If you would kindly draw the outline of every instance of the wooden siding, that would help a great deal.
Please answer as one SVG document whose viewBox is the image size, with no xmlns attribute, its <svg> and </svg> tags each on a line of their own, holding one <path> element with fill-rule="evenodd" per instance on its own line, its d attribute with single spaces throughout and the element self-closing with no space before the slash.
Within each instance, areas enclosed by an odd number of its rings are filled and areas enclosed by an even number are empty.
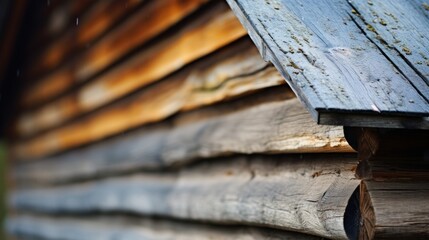
<svg viewBox="0 0 429 240">
<path fill-rule="evenodd" d="M 327 1 L 301 2 L 282 0 L 252 1 L 169 0 L 151 1 L 66 1 L 52 0 L 35 10 L 35 36 L 28 39 L 27 55 L 21 60 L 22 86 L 18 112 L 10 126 L 14 130 L 9 146 L 11 162 L 8 202 L 9 210 L 6 227 L 12 239 L 318 239 L 428 238 L 429 217 L 427 203 L 428 157 L 428 123 L 427 45 L 426 29 L 420 29 L 427 21 L 428 12 L 422 0 L 398 1 Z M 417 17 L 400 20 L 411 12 Z"/>
</svg>

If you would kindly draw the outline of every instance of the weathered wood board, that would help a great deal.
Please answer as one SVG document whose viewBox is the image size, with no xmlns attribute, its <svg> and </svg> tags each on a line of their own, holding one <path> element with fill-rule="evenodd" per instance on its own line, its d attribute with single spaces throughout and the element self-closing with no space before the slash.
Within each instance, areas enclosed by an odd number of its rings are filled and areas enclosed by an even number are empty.
<svg viewBox="0 0 429 240">
<path fill-rule="evenodd" d="M 147 215 L 155 215 L 186 219 L 200 220 L 223 223 L 234 223 L 258 225 L 300 232 L 335 239 L 347 239 L 343 224 L 344 216 L 349 200 L 360 181 L 354 178 L 354 170 L 357 159 L 353 156 L 345 156 L 326 154 L 299 157 L 285 156 L 242 156 L 207 162 L 182 169 L 178 172 L 153 173 L 148 172 L 132 176 L 113 178 L 65 186 L 16 190 L 11 193 L 9 200 L 10 207 L 22 210 L 31 210 L 50 213 L 59 213 L 63 212 L 74 213 L 109 212 L 129 212 Z"/>
<path fill-rule="evenodd" d="M 132 15 L 102 38 L 91 45 L 91 47 L 73 56 L 66 53 L 67 49 L 75 50 L 72 43 L 66 41 L 71 41 L 78 45 L 89 44 L 89 39 L 93 38 L 103 30 L 112 25 L 114 20 L 121 15 L 131 11 L 139 1 L 124 2 L 110 1 L 101 1 L 93 12 L 88 13 L 88 19 L 81 19 L 82 23 L 77 30 L 76 37 L 73 31 L 54 44 L 49 50 L 47 54 L 51 52 L 56 55 L 62 54 L 56 57 L 68 58 L 70 60 L 49 74 L 42 76 L 36 84 L 23 93 L 22 102 L 24 106 L 33 106 L 38 104 L 60 94 L 77 82 L 85 81 L 120 58 L 134 48 L 143 44 L 179 21 L 200 7 L 207 0 L 179 1 L 159 0 L 161 1 L 149 1 L 138 11 Z M 58 64 L 56 59 L 52 60 L 47 56 L 42 58 Z"/>
<path fill-rule="evenodd" d="M 16 180 L 43 181 L 59 181 L 68 179 L 85 177 L 108 173 L 142 168 L 157 169 L 174 165 L 180 165 L 194 159 L 228 155 L 232 153 L 306 153 L 329 152 L 354 152 L 345 139 L 342 127 L 322 126 L 317 126 L 296 98 L 294 99 L 262 103 L 251 106 L 249 100 L 237 101 L 235 105 L 227 102 L 225 108 L 233 113 L 221 115 L 227 110 L 213 107 L 207 109 L 208 113 L 201 111 L 192 112 L 175 119 L 176 123 L 162 123 L 139 130 L 93 145 L 41 160 L 17 164 L 14 173 Z M 262 94 L 261 98 L 267 99 L 267 93 L 273 95 L 271 91 Z M 246 109 L 238 109 L 239 105 L 245 103 Z M 201 119 L 205 114 L 210 116 L 206 119 Z M 248 98 L 256 99 L 255 95 Z"/>
<path fill-rule="evenodd" d="M 182 31 L 152 47 L 146 51 L 136 55 L 108 73 L 97 78 L 86 85 L 79 97 L 81 99 L 83 107 L 87 109 L 93 109 L 128 93 L 138 88 L 156 81 L 179 69 L 187 64 L 220 48 L 245 35 L 245 31 L 236 19 L 233 13 L 229 11 L 228 7 L 220 2 L 201 14 L 192 24 L 188 24 Z"/>
<path fill-rule="evenodd" d="M 392 179 L 387 181 L 364 181 L 361 187 L 361 196 L 362 226 L 360 232 L 360 239 L 429 239 L 429 184 L 427 180 L 423 181 L 413 180 L 415 181 L 403 181 Z"/>
<path fill-rule="evenodd" d="M 29 140 L 15 143 L 18 150 L 19 157 L 34 157 L 64 150 L 91 142 L 147 123 L 159 121 L 180 111 L 185 111 L 242 95 L 247 94 L 259 89 L 283 84 L 282 78 L 275 69 L 260 61 L 259 56 L 251 53 L 245 54 L 243 53 L 210 66 L 193 65 L 185 71 L 166 79 L 161 83 L 153 86 L 131 96 L 116 104 L 111 105 L 103 110 L 37 136 Z M 295 97 L 288 87 L 284 87 L 284 93 L 290 97 Z M 235 60 L 242 61 L 235 65 Z M 239 60 L 246 56 L 247 60 Z M 210 62 L 201 62 L 205 65 Z M 202 67 L 198 70 L 193 67 Z"/>
<path fill-rule="evenodd" d="M 393 0 L 389 1 L 372 1 L 368 3 L 367 1 L 350 1 L 351 6 L 357 11 L 353 16 L 355 20 L 379 48 L 381 48 L 391 61 L 406 76 L 408 81 L 427 99 L 429 98 L 429 92 L 427 86 L 429 82 L 429 31 L 428 27 L 429 21 L 429 2 L 426 0 L 412 0 L 408 1 Z"/>
<path fill-rule="evenodd" d="M 316 240 L 322 238 L 294 232 L 290 232 L 273 229 L 255 227 L 235 226 L 224 226 L 176 221 L 161 219 L 157 219 L 117 216 L 85 217 L 85 219 L 68 217 L 49 217 L 37 215 L 18 215 L 8 219 L 7 224 L 7 230 L 12 234 L 18 236 L 37 237 L 55 240 L 61 239 L 74 240 L 104 240 L 109 239 L 146 240 L 171 240 L 175 239 L 180 240 L 225 240 L 229 239 L 234 240 L 258 240 L 262 239 L 283 240 Z"/>
<path fill-rule="evenodd" d="M 274 68 L 267 69 L 269 65 L 261 59 L 256 49 L 248 38 L 244 38 L 209 56 L 185 67 L 185 68 L 165 79 L 160 83 L 134 94 L 112 109 L 105 110 L 101 113 L 74 124 L 75 128 L 80 125 L 79 130 L 83 131 L 91 126 L 98 125 L 110 120 L 106 115 L 112 115 L 113 111 L 121 110 L 119 114 L 126 120 L 115 119 L 115 121 L 123 124 L 122 130 L 137 125 L 164 118 L 180 110 L 185 110 L 212 103 L 260 89 L 284 83 L 283 79 Z M 20 136 L 25 136 L 55 127 L 80 115 L 87 113 L 87 109 L 83 108 L 78 96 L 79 90 L 74 93 L 75 97 L 67 98 L 50 103 L 35 111 L 24 113 L 18 120 L 17 130 Z M 149 114 L 135 114 L 139 113 L 151 113 Z"/>
<path fill-rule="evenodd" d="M 343 0 L 327 1 L 301 1 L 275 0 L 259 1 L 227 0 L 231 7 L 251 36 L 264 58 L 272 62 L 285 78 L 319 123 L 345 125 L 359 125 L 355 114 L 373 115 L 372 121 L 367 122 L 367 126 L 386 128 L 384 116 L 397 116 L 388 120 L 397 122 L 386 127 L 404 127 L 408 119 L 412 119 L 414 128 L 428 128 L 429 104 L 429 88 L 427 80 L 428 67 L 421 64 L 428 49 L 428 18 L 421 1 L 392 1 L 386 3 L 367 1 L 347 1 Z M 384 26 L 377 25 L 376 30 L 368 24 L 362 25 L 361 17 L 368 23 L 373 21 L 373 11 L 377 14 L 377 22 L 382 14 L 394 14 L 398 11 L 396 26 L 399 30 L 381 30 Z M 404 46 L 399 52 L 400 56 L 391 57 L 397 54 L 380 46 L 380 40 L 375 37 L 378 36 L 389 44 L 397 36 L 401 43 L 396 45 Z M 368 33 L 368 29 L 379 34 L 375 36 Z M 342 114 L 341 118 L 329 116 L 333 114 Z M 413 32 L 420 32 L 420 34 L 408 34 L 411 27 Z M 352 119 L 348 120 L 348 113 L 354 114 Z M 415 54 L 408 54 L 407 47 Z M 421 121 L 422 125 L 417 124 Z"/>
</svg>

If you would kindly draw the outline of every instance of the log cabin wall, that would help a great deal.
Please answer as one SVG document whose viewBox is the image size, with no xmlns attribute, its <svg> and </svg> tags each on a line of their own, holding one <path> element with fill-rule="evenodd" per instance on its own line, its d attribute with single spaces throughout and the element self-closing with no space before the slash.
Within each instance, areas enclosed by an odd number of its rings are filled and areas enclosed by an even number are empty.
<svg viewBox="0 0 429 240">
<path fill-rule="evenodd" d="M 27 54 L 20 64 L 22 82 L 16 115 L 11 125 L 9 210 L 6 227 L 11 239 L 317 239 L 371 239 L 375 237 L 424 237 L 428 235 L 425 203 L 429 192 L 424 184 L 427 180 L 425 157 L 427 144 L 422 144 L 416 149 L 405 147 L 398 152 L 405 155 L 396 165 L 380 160 L 393 157 L 389 155 L 377 155 L 372 143 L 386 143 L 385 152 L 396 146 L 383 139 L 403 135 L 395 131 L 387 136 L 376 129 L 318 125 L 273 64 L 264 60 L 244 27 L 226 2 L 214 0 L 195 0 L 59 1 L 37 2 L 35 35 L 27 41 Z M 407 168 L 398 176 L 387 170 L 402 165 L 412 151 L 422 167 L 421 175 Z M 405 193 L 401 199 L 416 204 L 410 211 L 398 208 L 398 203 L 393 200 L 395 191 L 406 192 L 413 188 L 418 197 Z M 427 133 L 405 131 L 407 139 L 425 139 Z M 408 214 L 418 216 L 408 225 L 401 222 Z M 404 175 L 420 181 L 404 182 Z M 400 215 L 399 221 L 390 212 Z M 390 208 L 381 207 L 385 202 Z"/>
</svg>

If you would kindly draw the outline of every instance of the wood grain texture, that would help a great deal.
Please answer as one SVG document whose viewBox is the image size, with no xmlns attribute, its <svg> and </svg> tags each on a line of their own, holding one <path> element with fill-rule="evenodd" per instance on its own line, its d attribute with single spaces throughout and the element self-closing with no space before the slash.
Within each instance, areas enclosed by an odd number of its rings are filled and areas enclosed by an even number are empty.
<svg viewBox="0 0 429 240">
<path fill-rule="evenodd" d="M 149 88 L 99 112 L 43 134 L 27 141 L 22 141 L 18 148 L 22 147 L 28 151 L 27 156 L 31 158 L 35 148 L 42 151 L 32 157 L 38 156 L 91 142 L 143 124 L 159 121 L 178 112 L 192 109 L 242 95 L 260 89 L 283 84 L 284 81 L 274 68 L 268 66 L 253 50 L 246 52 L 233 53 L 233 55 L 216 63 L 204 62 L 198 66 L 192 65 L 187 70 L 171 77 L 156 85 Z M 283 90 L 294 96 L 286 86 Z M 52 141 L 60 143 L 52 148 Z"/>
<path fill-rule="evenodd" d="M 356 121 L 347 121 L 347 114 L 344 114 L 344 120 L 327 117 L 331 113 L 348 113 L 369 114 L 379 117 L 371 122 L 372 126 L 384 127 L 385 122 L 382 116 L 414 116 L 421 121 L 427 122 L 427 119 L 421 118 L 429 115 L 429 106 L 427 94 L 429 87 L 422 79 L 414 79 L 422 84 L 417 87 L 408 79 L 420 75 L 416 73 L 410 75 L 395 63 L 404 60 L 397 57 L 393 60 L 380 48 L 374 43 L 374 39 L 364 33 L 361 26 L 352 15 L 355 10 L 347 1 L 332 1 L 300 2 L 283 0 L 261 1 L 227 0 L 233 10 L 247 30 L 263 56 L 275 65 L 310 111 L 315 119 L 324 124 L 332 124 L 353 125 Z M 427 31 L 426 24 L 420 23 L 415 29 L 423 28 Z M 335 123 L 328 121 L 334 119 Z"/>
<path fill-rule="evenodd" d="M 245 31 L 236 19 L 234 15 L 223 2 L 219 2 L 205 12 L 202 12 L 195 22 L 186 26 L 183 30 L 172 38 L 168 38 L 161 42 L 157 45 L 130 59 L 117 68 L 87 84 L 79 95 L 83 107 L 88 110 L 93 109 L 124 95 L 135 89 L 156 81 L 179 69 L 187 64 L 220 48 L 245 35 Z"/>
<path fill-rule="evenodd" d="M 262 60 L 256 49 L 248 39 L 242 39 L 238 43 L 229 45 L 225 50 L 219 51 L 195 64 L 191 64 L 179 72 L 162 81 L 155 86 L 134 95 L 139 95 L 130 98 L 112 109 L 75 124 L 73 128 L 82 131 L 87 128 L 111 120 L 112 112 L 119 112 L 114 116 L 121 115 L 125 120 L 115 119 L 124 129 L 151 121 L 155 121 L 166 117 L 180 110 L 189 109 L 208 104 L 255 90 L 284 83 L 283 79 L 274 68 L 266 69 L 269 65 Z M 55 127 L 62 123 L 86 112 L 77 96 L 80 92 L 75 92 L 75 98 L 66 98 L 51 103 L 38 110 L 22 115 L 18 121 L 18 134 L 24 136 Z M 134 114 L 138 112 L 151 114 Z"/>
<path fill-rule="evenodd" d="M 407 182 L 395 180 L 388 181 L 364 181 L 361 191 L 361 195 L 365 198 L 362 215 L 364 232 L 363 230 L 360 239 L 427 239 L 429 236 L 429 209 L 428 205 L 429 193 L 428 181 L 409 181 Z"/>
<path fill-rule="evenodd" d="M 26 106 L 34 105 L 55 96 L 60 94 L 77 82 L 85 81 L 100 71 L 114 62 L 134 48 L 146 42 L 172 25 L 176 23 L 195 10 L 207 1 L 204 0 L 181 1 L 177 0 L 162 0 L 160 1 L 151 1 L 147 3 L 138 11 L 132 15 L 102 38 L 91 45 L 92 46 L 74 57 L 74 60 L 67 63 L 60 68 L 48 75 L 44 76 L 36 86 L 29 89 L 24 93 L 23 102 Z M 72 41 L 79 45 L 83 45 L 87 43 L 96 36 L 104 29 L 112 24 L 111 21 L 120 16 L 111 16 L 110 11 L 115 10 L 115 13 L 120 13 L 124 14 L 136 7 L 137 1 L 131 5 L 122 2 L 112 1 L 101 1 L 98 5 L 97 12 L 88 14 L 95 19 L 94 15 L 99 15 L 99 19 L 83 21 L 83 26 L 79 28 L 79 34 L 73 37 Z M 57 48 L 73 48 L 62 41 L 57 41 Z M 53 49 L 54 54 L 59 52 Z"/>
<path fill-rule="evenodd" d="M 239 226 L 224 226 L 185 222 L 160 219 L 156 219 L 116 216 L 109 216 L 77 218 L 65 217 L 52 217 L 32 215 L 19 215 L 8 219 L 7 228 L 10 233 L 17 236 L 24 236 L 37 237 L 55 240 L 59 239 L 74 240 L 99 240 L 112 239 L 143 240 L 147 239 L 160 240 L 214 240 L 212 239 L 251 240 L 269 239 L 276 240 L 314 240 L 322 238 L 304 234 L 264 228 Z"/>
<path fill-rule="evenodd" d="M 356 163 L 356 157 L 328 155 L 304 156 L 299 159 L 289 156 L 246 156 L 207 162 L 182 169 L 178 172 L 162 173 L 149 173 L 58 187 L 16 190 L 10 196 L 9 202 L 11 207 L 22 210 L 30 210 L 53 213 L 67 212 L 72 213 L 87 213 L 95 211 L 110 212 L 131 212 L 146 215 L 155 215 L 186 219 L 200 220 L 224 223 L 234 223 L 258 225 L 306 233 L 334 239 L 347 239 L 343 224 L 343 216 L 350 197 L 360 182 L 354 178 L 353 169 Z"/>
<path fill-rule="evenodd" d="M 209 118 L 196 121 L 186 120 L 186 116 L 176 118 L 176 122 L 185 121 L 181 124 L 173 123 L 161 123 L 155 126 L 150 126 L 97 144 L 56 156 L 36 161 L 32 163 L 27 162 L 17 166 L 14 177 L 18 180 L 41 181 L 58 181 L 140 168 L 157 169 L 174 165 L 179 165 L 195 159 L 227 155 L 233 153 L 304 153 L 327 152 L 353 152 L 344 137 L 342 127 L 320 126 L 316 125 L 297 99 L 292 99 L 261 104 L 238 111 L 234 105 L 229 108 L 233 113 L 222 116 L 222 111 L 211 108 L 213 116 Z M 195 115 L 201 119 L 202 112 L 196 110 Z"/>
<path fill-rule="evenodd" d="M 355 20 L 378 47 L 382 49 L 385 54 L 388 54 L 388 58 L 406 76 L 408 81 L 428 100 L 429 96 L 429 90 L 428 86 L 429 82 L 429 31 L 427 27 L 429 23 L 429 11 L 426 6 L 429 2 L 426 0 L 413 0 L 405 2 L 396 0 L 380 2 L 380 1 L 371 2 L 359 1 L 352 1 L 351 5 L 356 9 Z"/>
</svg>

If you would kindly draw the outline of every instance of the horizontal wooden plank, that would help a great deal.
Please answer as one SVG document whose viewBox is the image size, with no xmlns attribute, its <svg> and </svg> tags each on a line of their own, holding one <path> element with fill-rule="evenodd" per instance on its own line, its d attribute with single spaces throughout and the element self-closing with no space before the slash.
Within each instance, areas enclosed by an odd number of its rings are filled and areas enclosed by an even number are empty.
<svg viewBox="0 0 429 240">
<path fill-rule="evenodd" d="M 87 216 L 83 218 L 73 217 L 52 217 L 36 215 L 20 215 L 11 217 L 7 221 L 7 229 L 9 233 L 17 236 L 38 237 L 45 239 L 89 240 L 122 239 L 135 240 L 148 239 L 158 240 L 171 239 L 196 240 L 229 239 L 233 240 L 237 239 L 241 240 L 257 239 L 290 240 L 315 240 L 321 238 L 294 232 L 290 232 L 273 229 L 255 227 L 237 226 L 223 226 L 167 220 L 118 216 L 109 216 L 93 217 Z"/>
<path fill-rule="evenodd" d="M 139 12 L 125 21 L 118 29 L 102 40 L 89 52 L 79 60 L 83 63 L 76 69 L 78 81 L 83 81 L 93 75 L 106 66 L 110 64 L 116 59 L 128 52 L 135 47 L 145 42 L 149 39 L 170 27 L 181 20 L 210 0 L 193 0 L 189 1 L 171 0 L 164 0 L 162 1 L 154 1 L 150 2 Z M 107 48 L 111 51 L 106 52 Z"/>
<path fill-rule="evenodd" d="M 183 31 L 173 37 L 160 42 L 157 46 L 150 49 L 130 59 L 125 63 L 85 86 L 79 96 L 81 99 L 83 107 L 87 109 L 93 109 L 126 94 L 135 89 L 156 81 L 161 78 L 179 69 L 189 63 L 214 51 L 245 35 L 245 31 L 225 4 L 220 2 L 211 8 L 209 12 L 205 12 L 194 22 L 185 27 Z"/>
<path fill-rule="evenodd" d="M 319 113 L 350 113 L 367 114 L 378 116 L 378 126 L 382 126 L 384 115 L 429 117 L 429 108 L 428 97 L 429 87 L 418 73 L 410 75 L 395 64 L 400 61 L 409 61 L 399 58 L 389 59 L 390 53 L 386 53 L 374 43 L 376 40 L 365 34 L 363 28 L 352 15 L 355 10 L 347 1 L 338 0 L 334 1 L 301 2 L 281 0 L 260 1 L 228 0 L 228 2 L 247 30 L 262 54 L 268 60 L 272 62 L 283 75 L 299 97 L 308 107 L 315 119 L 319 120 Z M 427 18 L 419 18 L 417 25 L 409 25 L 412 13 L 408 12 L 400 18 L 407 18 L 404 26 L 413 27 L 413 30 L 426 32 Z M 417 6 L 414 0 L 406 3 L 410 7 Z M 344 125 L 352 125 L 357 121 L 344 121 Z M 408 78 L 413 78 L 421 84 L 417 86 Z M 320 122 L 329 125 L 329 121 L 336 118 L 323 118 L 328 122 Z M 367 1 L 355 1 L 367 5 Z M 402 5 L 402 2 L 396 1 L 395 5 Z M 422 12 L 420 4 L 417 11 Z M 426 36 L 420 40 L 425 43 Z M 398 6 L 398 11 L 405 9 Z M 408 63 L 397 63 L 401 66 Z M 348 114 L 343 114 L 346 119 Z"/>
<path fill-rule="evenodd" d="M 102 38 L 93 44 L 87 49 L 75 57 L 74 61 L 71 61 L 52 73 L 42 78 L 36 86 L 32 87 L 25 92 L 22 101 L 25 106 L 35 105 L 63 92 L 75 83 L 84 81 L 114 62 L 134 48 L 146 42 L 158 34 L 179 21 L 202 5 L 207 0 L 178 1 L 180 0 L 162 0 L 160 1 L 151 1 L 145 4 L 144 7 L 132 15 Z M 114 1 L 110 3 L 102 0 L 99 4 L 102 11 L 100 13 L 106 20 L 97 25 L 91 25 L 92 21 L 84 21 L 83 26 L 79 28 L 80 35 L 76 36 L 75 39 L 81 46 L 86 43 L 102 30 L 99 29 L 107 27 L 113 18 L 109 12 L 113 9 L 130 10 L 131 6 L 123 7 L 114 6 L 115 4 L 121 6 L 125 3 Z M 58 47 L 64 47 L 64 42 L 58 41 Z M 94 26 L 86 31 L 85 26 Z"/>
<path fill-rule="evenodd" d="M 160 83 L 129 98 L 118 106 L 111 110 L 104 111 L 100 114 L 75 124 L 73 128 L 81 131 L 111 119 L 112 112 L 119 111 L 124 120 L 116 119 L 117 124 L 122 124 L 121 130 L 151 121 L 156 121 L 166 117 L 180 110 L 189 109 L 208 104 L 258 89 L 285 83 L 283 79 L 274 68 L 266 69 L 269 64 L 264 62 L 250 40 L 246 38 L 241 40 L 237 44 L 232 44 L 225 49 L 186 67 L 186 68 L 164 80 Z M 86 112 L 76 94 L 74 98 L 67 98 L 49 104 L 38 110 L 26 114 L 19 118 L 17 128 L 19 135 L 24 136 L 55 127 L 62 123 Z M 141 108 L 138 112 L 150 114 L 134 114 L 137 108 Z"/>
<path fill-rule="evenodd" d="M 81 145 L 106 137 L 143 124 L 159 121 L 178 112 L 192 109 L 242 95 L 263 88 L 284 84 L 284 81 L 274 68 L 270 67 L 256 55 L 251 56 L 252 52 L 246 52 L 221 61 L 211 66 L 206 64 L 206 68 L 189 68 L 190 71 L 183 72 L 166 79 L 160 84 L 149 88 L 99 112 L 92 114 L 66 125 L 35 137 L 27 141 L 22 141 L 18 146 L 29 150 L 27 156 L 32 157 L 32 152 L 37 146 L 41 151 L 41 155 L 62 150 Z M 285 86 L 283 90 L 293 98 L 293 93 Z M 69 106 L 61 105 L 57 107 L 70 107 L 63 110 L 74 109 L 72 102 Z M 52 140 L 59 143 L 52 149 Z M 235 64 L 235 60 L 242 60 L 239 64 Z M 49 116 L 55 116 L 52 111 Z M 242 57 L 248 57 L 243 61 Z"/>
<path fill-rule="evenodd" d="M 409 129 L 416 129 L 429 130 L 429 118 L 427 117 L 398 116 L 392 116 L 357 113 L 336 113 L 320 112 L 318 120 L 317 120 L 319 124 L 337 125 L 358 127 L 379 128 L 386 128 Z"/>
<path fill-rule="evenodd" d="M 88 213 L 96 211 L 109 212 L 131 212 L 146 215 L 157 215 L 185 219 L 200 220 L 224 223 L 252 224 L 306 233 L 334 239 L 348 239 L 344 230 L 344 214 L 350 198 L 359 184 L 359 180 L 355 179 L 353 170 L 357 160 L 354 156 L 325 155 L 309 156 L 244 156 L 206 162 L 182 169 L 178 172 L 162 173 L 148 173 L 65 186 L 16 190 L 10 194 L 9 205 L 15 209 L 55 213 L 65 212 L 72 213 Z"/>
<path fill-rule="evenodd" d="M 361 188 L 361 202 L 362 216 L 361 239 L 427 239 L 429 236 L 429 208 L 428 204 L 429 194 L 429 185 L 427 181 L 400 181 L 392 179 L 388 181 L 365 181 Z"/>
<path fill-rule="evenodd" d="M 52 22 L 52 27 L 57 26 L 54 24 L 63 23 L 68 29 L 64 34 L 56 37 L 56 40 L 51 42 L 37 57 L 38 61 L 32 61 L 30 66 L 27 70 L 26 77 L 31 78 L 37 77 L 58 66 L 71 56 L 73 52 L 82 48 L 111 27 L 116 22 L 122 17 L 127 15 L 139 6 L 142 0 L 133 0 L 119 1 L 106 0 L 98 2 L 82 15 L 72 14 L 67 18 L 64 14 L 64 9 L 54 10 Z M 25 105 L 34 104 L 31 97 L 35 94 L 37 94 L 34 90 L 44 89 L 40 84 L 33 90 L 27 90 L 23 99 Z M 69 8 L 77 7 L 69 3 L 63 5 Z"/>
<path fill-rule="evenodd" d="M 245 103 L 250 105 L 250 101 L 239 101 L 235 104 L 228 103 L 227 109 L 211 108 L 208 119 L 199 119 L 204 115 L 204 111 L 195 111 L 177 118 L 173 123 L 167 122 L 137 130 L 93 145 L 41 160 L 20 164 L 15 173 L 15 179 L 35 181 L 57 181 L 66 179 L 84 177 L 139 168 L 157 169 L 164 167 L 181 164 L 195 159 L 227 155 L 233 153 L 304 153 L 327 152 L 355 152 L 344 139 L 342 127 L 320 126 L 316 125 L 297 99 L 291 99 L 260 104 L 240 110 L 236 108 Z M 262 92 L 260 97 L 265 98 L 274 92 Z M 233 113 L 221 115 L 228 110 Z"/>
</svg>

